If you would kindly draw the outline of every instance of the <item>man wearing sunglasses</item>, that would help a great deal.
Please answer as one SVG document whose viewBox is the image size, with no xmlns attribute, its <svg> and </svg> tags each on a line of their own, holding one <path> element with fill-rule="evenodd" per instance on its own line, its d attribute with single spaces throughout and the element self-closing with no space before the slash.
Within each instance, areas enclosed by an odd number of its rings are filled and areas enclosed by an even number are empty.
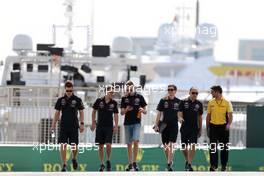
<svg viewBox="0 0 264 176">
<path fill-rule="evenodd" d="M 189 97 L 181 101 L 180 105 L 180 109 L 178 113 L 179 121 L 182 125 L 180 130 L 181 134 L 181 142 L 183 150 L 183 154 L 185 158 L 185 170 L 188 171 L 193 171 L 192 164 L 193 159 L 195 154 L 195 144 L 197 144 L 197 137 L 198 139 L 201 135 L 202 127 L 202 122 L 203 106 L 201 102 L 197 100 L 198 93 L 198 89 L 191 87 L 189 93 Z"/>
<path fill-rule="evenodd" d="M 83 112 L 84 106 L 81 99 L 73 94 L 73 86 L 72 82 L 68 81 L 65 84 L 65 95 L 57 100 L 55 107 L 55 113 L 54 118 L 52 124 L 51 130 L 55 131 L 56 124 L 59 119 L 59 117 L 60 119 L 60 129 L 58 141 L 61 146 L 60 151 L 62 163 L 62 170 L 60 171 L 67 171 L 67 162 L 66 158 L 67 144 L 72 145 L 71 150 L 72 148 L 72 166 L 75 171 L 78 167 L 77 159 L 78 149 L 78 145 L 79 141 L 78 136 L 79 136 L 78 131 L 79 128 L 81 133 L 84 131 L 84 114 Z M 80 124 L 77 115 L 79 110 L 80 120 Z M 60 113 L 61 115 L 61 119 L 60 117 Z"/>
<path fill-rule="evenodd" d="M 161 133 L 162 142 L 164 146 L 165 155 L 167 160 L 167 165 L 166 170 L 169 171 L 173 171 L 172 162 L 173 164 L 173 144 L 176 143 L 178 131 L 178 118 L 177 113 L 179 109 L 180 100 L 179 99 L 174 96 L 176 96 L 177 88 L 175 85 L 168 85 L 168 96 L 165 97 L 161 99 L 157 107 L 157 114 L 156 121 L 154 129 L 156 129 L 156 131 L 159 131 L 159 123 L 161 123 L 161 121 L 166 124 L 166 127 Z"/>
<path fill-rule="evenodd" d="M 110 160 L 111 153 L 112 147 L 111 148 L 113 132 L 117 133 L 118 129 L 118 105 L 116 101 L 113 98 L 114 91 L 112 86 L 107 86 L 105 90 L 106 90 L 105 96 L 101 98 L 98 98 L 93 105 L 91 131 L 94 131 L 96 127 L 96 132 L 95 143 L 99 144 L 99 148 L 98 152 L 101 164 L 99 170 L 100 171 L 104 171 L 105 167 L 104 162 L 104 146 L 106 143 L 106 153 L 107 159 L 106 164 L 106 168 L 107 172 L 112 170 Z M 97 122 L 96 119 L 96 112 L 98 113 L 97 118 Z M 115 123 L 115 127 L 113 124 L 113 119 Z M 114 120 L 113 118 L 114 115 Z"/>
<path fill-rule="evenodd" d="M 125 171 L 137 171 L 139 170 L 138 166 L 136 162 L 138 152 L 138 148 L 140 136 L 141 122 L 141 113 L 145 114 L 147 113 L 146 108 L 147 104 L 143 96 L 139 94 L 135 91 L 134 83 L 132 81 L 128 81 L 126 84 L 126 92 L 124 97 L 122 97 L 121 102 L 121 115 L 125 115 L 124 123 L 125 131 L 125 138 L 127 146 L 129 164 Z"/>
</svg>

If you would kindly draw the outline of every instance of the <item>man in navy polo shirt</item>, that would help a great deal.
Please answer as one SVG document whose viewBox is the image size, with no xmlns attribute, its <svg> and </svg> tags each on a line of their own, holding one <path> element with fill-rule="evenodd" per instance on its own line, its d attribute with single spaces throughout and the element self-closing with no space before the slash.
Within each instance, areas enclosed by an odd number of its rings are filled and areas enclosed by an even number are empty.
<svg viewBox="0 0 264 176">
<path fill-rule="evenodd" d="M 72 164 L 74 169 L 76 170 L 78 168 L 77 159 L 79 138 L 78 129 L 80 129 L 81 134 L 84 130 L 84 114 L 83 112 L 84 106 L 81 99 L 73 94 L 73 84 L 69 81 L 68 80 L 65 84 L 65 95 L 57 100 L 55 107 L 55 113 L 54 118 L 52 124 L 51 130 L 55 131 L 56 124 L 60 117 L 60 113 L 61 113 L 59 138 L 58 141 L 61 146 L 60 151 L 62 163 L 62 170 L 60 171 L 67 171 L 67 163 L 66 156 L 67 144 L 69 144 L 73 146 L 71 148 L 73 153 L 72 158 Z M 77 116 L 79 110 L 80 120 L 80 124 L 79 126 L 79 121 Z"/>
<path fill-rule="evenodd" d="M 113 131 L 116 132 L 118 131 L 118 105 L 116 101 L 113 98 L 114 91 L 112 86 L 107 86 L 106 91 L 106 95 L 103 97 L 97 99 L 93 105 L 92 118 L 92 124 L 91 129 L 93 132 L 96 127 L 96 133 L 95 142 L 100 145 L 99 146 L 99 150 L 98 151 L 101 164 L 99 170 L 100 171 L 104 171 L 105 167 L 104 162 L 104 146 L 106 143 L 106 152 L 107 156 L 106 167 L 107 171 L 111 171 L 111 166 L 110 159 L 112 147 L 111 148 L 112 141 Z M 113 126 L 113 115 L 114 117 L 115 126 Z M 96 120 L 96 112 L 98 112 L 97 121 Z"/>
<path fill-rule="evenodd" d="M 202 103 L 198 100 L 197 101 L 198 91 L 196 88 L 192 87 L 189 92 L 189 97 L 181 101 L 180 105 L 180 109 L 178 114 L 179 120 L 182 125 L 180 130 L 181 134 L 181 141 L 183 148 L 183 154 L 185 158 L 185 170 L 188 171 L 193 171 L 192 164 L 193 159 L 195 154 L 195 144 L 197 144 L 197 139 L 201 136 L 202 126 L 202 121 L 203 107 Z"/>
<path fill-rule="evenodd" d="M 178 131 L 178 120 L 177 113 L 179 109 L 180 99 L 176 98 L 177 87 L 174 85 L 168 85 L 168 95 L 161 99 L 157 107 L 157 116 L 156 120 L 155 127 L 154 126 L 155 131 L 159 131 L 159 123 L 165 123 L 166 127 L 161 133 L 162 142 L 164 146 L 164 149 L 167 161 L 167 165 L 166 170 L 169 171 L 173 171 L 173 166 L 172 168 L 173 160 L 173 143 L 176 143 Z"/>
</svg>

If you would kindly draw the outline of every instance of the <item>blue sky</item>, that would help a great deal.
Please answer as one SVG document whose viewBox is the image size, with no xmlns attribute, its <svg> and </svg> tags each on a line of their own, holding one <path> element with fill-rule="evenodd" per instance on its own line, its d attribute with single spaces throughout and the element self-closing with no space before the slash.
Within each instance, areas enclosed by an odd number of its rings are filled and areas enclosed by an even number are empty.
<svg viewBox="0 0 264 176">
<path fill-rule="evenodd" d="M 126 36 L 157 36 L 159 26 L 163 23 L 171 22 L 175 12 L 175 7 L 182 2 L 175 0 L 94 0 L 94 44 L 111 44 L 113 37 L 121 35 Z M 238 56 L 238 41 L 240 38 L 245 39 L 264 39 L 264 26 L 262 22 L 264 1 L 255 0 L 231 1 L 229 0 L 200 0 L 201 12 L 200 17 L 201 23 L 206 22 L 213 23 L 218 27 L 219 39 L 216 43 L 216 50 L 215 55 L 218 60 L 236 60 Z M 12 39 L 17 33 L 28 34 L 32 37 L 34 44 L 39 43 L 52 43 L 52 24 L 66 24 L 64 13 L 65 7 L 62 5 L 65 0 L 9 0 L 7 1 L 2 1 L 0 8 L 0 16 L 1 26 L 0 39 L 1 43 L 0 52 L 0 60 L 3 60 L 8 54 L 12 54 Z M 75 0 L 74 15 L 74 25 L 88 25 L 91 21 L 90 13 L 91 11 L 91 0 Z M 75 37 L 82 49 L 85 41 L 81 36 Z M 64 37 L 64 31 L 61 31 L 60 38 Z M 183 1 L 188 4 L 192 0 Z"/>
</svg>

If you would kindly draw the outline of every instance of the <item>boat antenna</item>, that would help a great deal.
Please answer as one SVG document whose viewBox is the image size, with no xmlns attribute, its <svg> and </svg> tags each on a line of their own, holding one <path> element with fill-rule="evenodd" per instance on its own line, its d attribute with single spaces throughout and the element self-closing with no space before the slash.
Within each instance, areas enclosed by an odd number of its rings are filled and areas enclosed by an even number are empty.
<svg viewBox="0 0 264 176">
<path fill-rule="evenodd" d="M 64 0 L 66 1 L 62 4 L 65 6 L 66 6 L 64 15 L 67 19 L 68 21 L 66 28 L 65 33 L 67 35 L 68 39 L 68 48 L 67 48 L 69 52 L 72 52 L 72 48 L 74 43 L 72 32 L 73 28 L 73 11 L 74 1 L 76 0 Z"/>
</svg>

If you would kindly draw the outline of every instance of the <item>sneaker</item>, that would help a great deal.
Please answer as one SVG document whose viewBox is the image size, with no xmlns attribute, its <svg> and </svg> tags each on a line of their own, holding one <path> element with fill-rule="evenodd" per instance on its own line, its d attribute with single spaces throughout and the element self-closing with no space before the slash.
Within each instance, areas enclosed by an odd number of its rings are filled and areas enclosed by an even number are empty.
<svg viewBox="0 0 264 176">
<path fill-rule="evenodd" d="M 222 166 L 221 171 L 226 171 L 227 169 L 227 167 L 226 166 Z"/>
<path fill-rule="evenodd" d="M 131 164 L 130 163 L 126 169 L 126 171 L 133 171 L 133 165 Z"/>
<path fill-rule="evenodd" d="M 167 164 L 166 172 L 167 171 L 173 171 L 172 164 Z"/>
<path fill-rule="evenodd" d="M 106 167 L 107 171 L 111 171 L 112 167 L 111 169 L 111 163 L 108 159 L 106 162 Z"/>
<path fill-rule="evenodd" d="M 61 170 L 61 172 L 66 172 L 67 171 L 67 167 L 66 164 L 63 164 L 63 166 Z"/>
<path fill-rule="evenodd" d="M 105 168 L 105 165 L 103 164 L 101 164 L 99 170 L 101 172 L 103 172 Z"/>
<path fill-rule="evenodd" d="M 188 162 L 186 160 L 185 165 L 185 171 L 188 171 Z"/>
<path fill-rule="evenodd" d="M 72 165 L 74 170 L 76 170 L 78 168 L 78 164 L 76 159 L 72 159 Z"/>
<path fill-rule="evenodd" d="M 190 164 L 188 164 L 188 171 L 193 171 L 192 165 Z"/>
<path fill-rule="evenodd" d="M 210 171 L 216 171 L 216 168 L 212 166 L 210 167 Z"/>
<path fill-rule="evenodd" d="M 133 165 L 134 171 L 139 171 L 139 170 L 138 166 L 136 162 L 133 162 Z"/>
</svg>

